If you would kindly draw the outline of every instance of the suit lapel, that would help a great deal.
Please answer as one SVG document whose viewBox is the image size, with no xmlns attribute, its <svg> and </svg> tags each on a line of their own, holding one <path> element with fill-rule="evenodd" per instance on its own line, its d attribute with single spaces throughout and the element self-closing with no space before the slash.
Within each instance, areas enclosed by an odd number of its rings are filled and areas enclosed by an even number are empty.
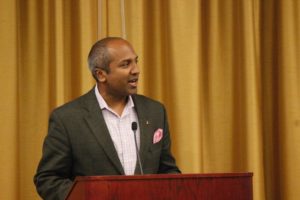
<svg viewBox="0 0 300 200">
<path fill-rule="evenodd" d="M 137 96 L 133 95 L 133 99 L 135 106 L 136 111 L 138 116 L 139 125 L 140 129 L 140 154 L 142 166 L 144 162 L 145 164 L 145 155 L 148 153 L 149 147 L 151 144 L 152 139 L 151 128 L 151 121 L 147 113 L 148 113 L 147 110 L 143 104 L 143 102 L 138 99 Z M 139 174 L 140 172 L 139 168 L 140 167 L 136 166 L 135 172 Z"/>
<path fill-rule="evenodd" d="M 97 141 L 102 147 L 106 153 L 107 156 L 118 170 L 120 174 L 124 174 L 124 171 L 115 148 L 104 119 L 95 95 L 94 90 L 93 88 L 87 95 L 86 102 L 85 100 L 85 105 L 89 111 L 89 113 L 85 118 L 85 119 L 92 131 L 92 132 L 95 136 Z"/>
</svg>

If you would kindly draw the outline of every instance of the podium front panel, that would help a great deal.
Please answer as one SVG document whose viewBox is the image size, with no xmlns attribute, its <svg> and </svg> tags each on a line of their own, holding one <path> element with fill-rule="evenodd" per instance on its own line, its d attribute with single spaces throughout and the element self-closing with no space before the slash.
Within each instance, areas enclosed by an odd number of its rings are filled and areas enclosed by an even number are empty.
<svg viewBox="0 0 300 200">
<path fill-rule="evenodd" d="M 168 199 L 177 200 L 245 200 L 252 200 L 253 197 L 252 192 L 252 173 L 233 173 L 228 174 L 195 174 L 161 175 L 126 176 L 101 176 L 79 177 L 76 178 L 73 186 L 67 198 L 69 200 L 128 200 L 135 200 L 139 199 L 148 200 L 164 200 Z"/>
</svg>

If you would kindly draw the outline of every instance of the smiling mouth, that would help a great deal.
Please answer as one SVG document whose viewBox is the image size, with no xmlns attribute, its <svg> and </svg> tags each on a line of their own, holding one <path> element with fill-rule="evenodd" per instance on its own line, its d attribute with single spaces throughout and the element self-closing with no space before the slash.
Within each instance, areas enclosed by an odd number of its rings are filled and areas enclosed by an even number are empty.
<svg viewBox="0 0 300 200">
<path fill-rule="evenodd" d="M 133 87 L 137 87 L 138 82 L 138 78 L 135 78 L 128 81 L 128 83 Z"/>
</svg>

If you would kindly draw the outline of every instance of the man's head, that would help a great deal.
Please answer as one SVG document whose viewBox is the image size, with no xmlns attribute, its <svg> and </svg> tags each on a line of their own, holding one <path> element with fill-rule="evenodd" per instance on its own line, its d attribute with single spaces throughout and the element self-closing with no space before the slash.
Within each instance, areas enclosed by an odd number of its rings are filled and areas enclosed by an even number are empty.
<svg viewBox="0 0 300 200">
<path fill-rule="evenodd" d="M 115 40 L 119 40 L 122 38 L 114 37 L 107 37 L 96 42 L 92 47 L 89 53 L 88 58 L 88 62 L 89 68 L 93 76 L 96 80 L 97 82 L 97 78 L 95 75 L 96 70 L 98 69 L 102 69 L 107 72 L 111 71 L 109 69 L 109 65 L 111 61 L 111 58 L 108 51 L 107 44 L 111 41 Z"/>
<path fill-rule="evenodd" d="M 109 37 L 101 40 L 95 43 L 91 49 L 88 58 L 89 67 L 94 77 L 97 81 L 99 87 L 101 87 L 101 92 L 106 93 L 113 96 L 119 95 L 120 96 L 125 96 L 136 93 L 137 89 L 137 84 L 139 73 L 139 69 L 137 63 L 137 56 L 133 48 L 129 42 L 121 38 L 115 37 Z"/>
</svg>

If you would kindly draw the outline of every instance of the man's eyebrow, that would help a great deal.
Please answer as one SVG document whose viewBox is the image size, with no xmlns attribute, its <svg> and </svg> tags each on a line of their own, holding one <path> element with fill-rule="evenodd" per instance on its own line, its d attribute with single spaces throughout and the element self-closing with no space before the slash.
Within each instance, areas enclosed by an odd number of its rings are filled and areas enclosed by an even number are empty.
<svg viewBox="0 0 300 200">
<path fill-rule="evenodd" d="M 120 61 L 120 62 L 124 62 L 128 61 L 126 62 L 133 60 L 138 60 L 138 56 L 136 56 L 136 57 L 132 59 L 130 58 L 126 58 Z"/>
</svg>

